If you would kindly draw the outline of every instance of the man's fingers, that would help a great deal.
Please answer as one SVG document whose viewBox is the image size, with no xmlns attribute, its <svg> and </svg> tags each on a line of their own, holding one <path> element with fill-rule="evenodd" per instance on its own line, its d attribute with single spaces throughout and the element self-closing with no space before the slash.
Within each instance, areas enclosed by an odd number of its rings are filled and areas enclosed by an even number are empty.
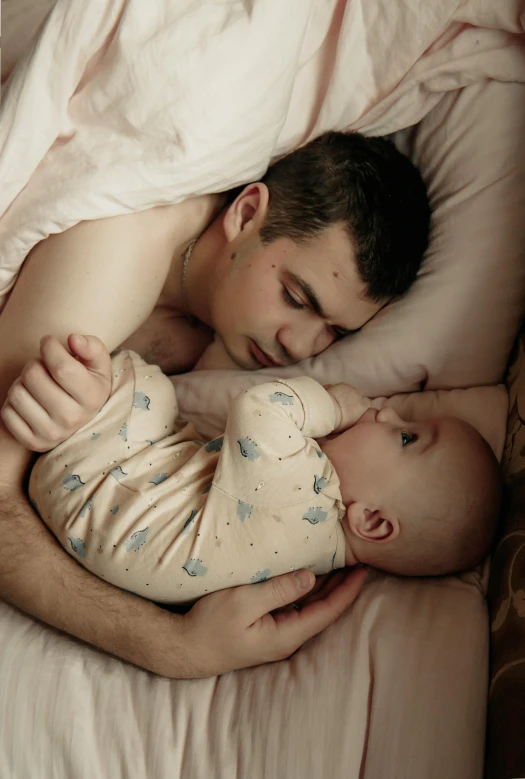
<svg viewBox="0 0 525 779">
<path fill-rule="evenodd" d="M 347 610 L 357 597 L 366 578 L 366 569 L 355 569 L 348 574 L 343 581 L 324 598 L 308 605 L 298 611 L 291 611 L 276 615 L 275 621 L 286 651 L 291 653 L 306 641 L 332 624 Z"/>
<path fill-rule="evenodd" d="M 68 345 L 74 355 L 78 357 L 87 368 L 91 371 L 105 376 L 111 374 L 111 357 L 106 346 L 98 337 L 86 335 L 71 334 L 68 338 Z"/>
<path fill-rule="evenodd" d="M 348 574 L 348 569 L 339 569 L 333 573 L 324 576 L 319 585 L 313 588 L 314 589 L 298 602 L 299 607 L 302 608 L 308 604 L 322 599 L 328 595 L 343 582 Z"/>
<path fill-rule="evenodd" d="M 51 336 L 45 336 L 41 341 L 41 358 L 47 370 L 56 383 L 77 402 L 81 405 L 85 404 L 87 370 L 85 366 L 71 355 L 57 339 Z"/>
<path fill-rule="evenodd" d="M 300 570 L 293 573 L 281 575 L 255 585 L 246 585 L 252 590 L 253 596 L 244 605 L 248 621 L 253 624 L 259 619 L 274 610 L 290 604 L 309 591 L 315 583 L 315 575 L 308 570 Z"/>
</svg>

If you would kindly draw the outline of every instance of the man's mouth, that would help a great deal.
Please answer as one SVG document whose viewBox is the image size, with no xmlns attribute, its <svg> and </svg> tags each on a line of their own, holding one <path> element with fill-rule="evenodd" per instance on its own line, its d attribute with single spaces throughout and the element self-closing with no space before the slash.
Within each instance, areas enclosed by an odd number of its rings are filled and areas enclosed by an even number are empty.
<svg viewBox="0 0 525 779">
<path fill-rule="evenodd" d="M 271 368 L 278 367 L 283 367 L 283 363 L 278 361 L 271 357 L 258 346 L 256 342 L 252 339 L 250 339 L 250 351 L 252 355 L 259 364 L 265 367 Z"/>
</svg>

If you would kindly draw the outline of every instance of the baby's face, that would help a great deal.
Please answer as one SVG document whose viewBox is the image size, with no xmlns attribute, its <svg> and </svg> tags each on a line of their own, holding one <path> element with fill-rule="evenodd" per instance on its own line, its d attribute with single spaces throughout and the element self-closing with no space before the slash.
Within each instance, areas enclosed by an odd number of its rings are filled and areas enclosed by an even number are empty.
<svg viewBox="0 0 525 779">
<path fill-rule="evenodd" d="M 463 423 L 450 418 L 438 418 L 417 422 L 407 422 L 401 419 L 393 409 L 387 407 L 378 412 L 370 408 L 356 425 L 338 436 L 326 441 L 321 448 L 331 461 L 340 479 L 342 497 L 345 505 L 355 500 L 399 516 L 407 509 L 406 503 L 410 496 L 417 494 L 418 502 L 427 498 L 433 503 L 439 500 L 439 490 L 443 488 L 439 483 L 439 475 L 453 448 L 465 447 L 465 431 Z"/>
</svg>

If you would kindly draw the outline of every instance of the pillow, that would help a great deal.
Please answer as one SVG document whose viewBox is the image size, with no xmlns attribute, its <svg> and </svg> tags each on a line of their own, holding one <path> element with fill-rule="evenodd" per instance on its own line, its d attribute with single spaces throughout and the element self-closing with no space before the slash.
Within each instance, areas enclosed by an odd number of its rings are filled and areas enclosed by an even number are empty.
<svg viewBox="0 0 525 779">
<path fill-rule="evenodd" d="M 384 406 L 391 406 L 405 421 L 418 421 L 426 418 L 442 416 L 456 417 L 470 423 L 485 439 L 491 447 L 500 463 L 504 452 L 508 403 L 508 396 L 504 384 L 493 387 L 483 387 L 467 389 L 430 391 L 397 395 L 390 398 L 377 398 L 372 405 L 378 409 Z"/>
<path fill-rule="evenodd" d="M 222 428 L 230 400 L 249 385 L 272 376 L 310 375 L 324 383 L 348 381 L 370 397 L 415 391 L 421 388 L 436 389 L 492 384 L 500 382 L 525 304 L 525 156 L 521 151 L 525 120 L 525 85 L 488 81 L 445 95 L 438 104 L 416 127 L 396 134 L 396 143 L 416 161 L 427 183 L 434 214 L 431 243 L 418 279 L 406 297 L 385 309 L 358 333 L 344 339 L 314 359 L 279 371 L 267 369 L 251 376 L 244 372 L 198 372 L 175 378 L 182 414 L 187 418 L 200 418 L 204 412 Z"/>
<path fill-rule="evenodd" d="M 505 455 L 506 490 L 499 542 L 493 554 L 489 590 L 489 600 L 491 623 L 491 657 L 487 741 L 487 757 L 490 779 L 505 779 L 525 776 L 525 741 L 523 737 L 523 724 L 525 720 L 525 329 L 522 328 L 513 361 L 506 376 L 510 399 L 510 408 Z"/>
</svg>

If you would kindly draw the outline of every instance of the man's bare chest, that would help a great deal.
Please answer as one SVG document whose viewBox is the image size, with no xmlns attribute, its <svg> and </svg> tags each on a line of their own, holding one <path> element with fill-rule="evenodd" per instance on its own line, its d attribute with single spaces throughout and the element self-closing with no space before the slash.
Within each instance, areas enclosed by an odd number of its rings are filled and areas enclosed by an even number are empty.
<svg viewBox="0 0 525 779">
<path fill-rule="evenodd" d="M 171 309 L 159 306 L 155 308 L 144 324 L 129 338 L 122 344 L 120 348 L 129 348 L 138 353 L 146 362 L 157 365 L 168 375 L 185 372 L 192 369 L 206 348 L 213 341 L 213 330 L 202 323 L 195 323 Z"/>
</svg>

